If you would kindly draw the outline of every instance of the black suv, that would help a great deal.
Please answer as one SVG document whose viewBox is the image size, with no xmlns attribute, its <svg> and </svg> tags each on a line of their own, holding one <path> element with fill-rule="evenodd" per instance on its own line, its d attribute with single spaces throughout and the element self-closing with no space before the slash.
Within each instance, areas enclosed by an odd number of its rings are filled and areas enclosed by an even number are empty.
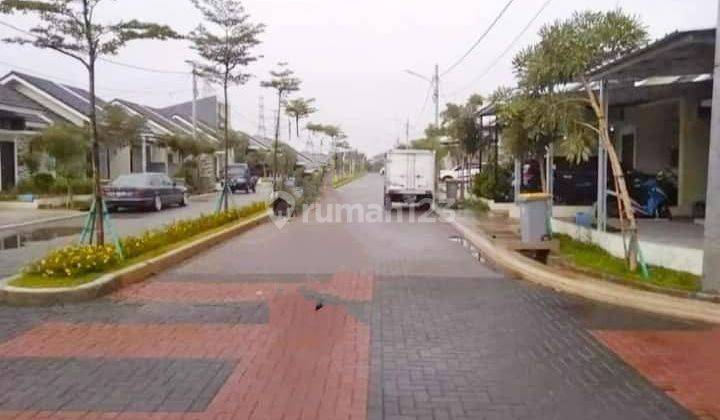
<svg viewBox="0 0 720 420">
<path fill-rule="evenodd" d="M 251 175 L 249 168 L 247 164 L 233 164 L 228 166 L 229 186 L 232 193 L 243 190 L 245 193 L 256 192 L 256 178 Z"/>
</svg>

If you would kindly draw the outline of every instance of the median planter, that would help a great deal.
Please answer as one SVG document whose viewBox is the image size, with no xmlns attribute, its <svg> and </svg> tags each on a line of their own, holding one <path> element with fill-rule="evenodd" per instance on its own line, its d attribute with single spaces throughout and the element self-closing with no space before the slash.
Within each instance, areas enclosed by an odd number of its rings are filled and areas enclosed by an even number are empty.
<svg viewBox="0 0 720 420">
<path fill-rule="evenodd" d="M 183 244 L 169 245 L 167 250 L 162 250 L 159 254 L 131 265 L 118 268 L 113 271 L 102 274 L 90 282 L 70 287 L 34 288 L 12 285 L 21 279 L 22 275 L 0 280 L 0 301 L 13 305 L 24 306 L 43 306 L 61 303 L 71 303 L 91 300 L 110 293 L 126 285 L 142 281 L 214 246 L 265 222 L 269 220 L 268 211 L 264 210 L 236 223 L 231 223 L 219 228 L 205 235 L 201 234 L 195 239 Z"/>
</svg>

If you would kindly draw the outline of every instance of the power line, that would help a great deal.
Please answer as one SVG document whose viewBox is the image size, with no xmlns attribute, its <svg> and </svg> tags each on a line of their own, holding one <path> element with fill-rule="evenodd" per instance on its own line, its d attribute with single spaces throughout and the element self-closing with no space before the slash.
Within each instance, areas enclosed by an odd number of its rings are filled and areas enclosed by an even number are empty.
<svg viewBox="0 0 720 420">
<path fill-rule="evenodd" d="M 539 17 L 550 4 L 554 0 L 546 0 L 545 2 L 532 18 L 501 54 L 495 59 L 477 76 L 467 85 L 461 89 L 455 91 L 450 94 L 451 97 L 471 87 L 478 81 L 486 76 L 515 46 L 524 35 L 532 26 Z"/>
<path fill-rule="evenodd" d="M 119 66 L 149 72 L 167 74 L 171 74 L 186 75 L 190 73 L 187 71 L 183 71 L 160 69 L 150 68 L 121 62 L 102 57 L 98 57 L 98 60 Z M 37 39 L 39 37 L 37 35 L 13 25 L 3 21 L 0 21 L 0 25 L 4 26 L 8 28 L 32 37 Z"/>
<path fill-rule="evenodd" d="M 65 83 L 73 85 L 79 85 L 79 82 L 66 78 L 41 73 L 29 68 L 18 66 L 12 63 L 0 61 L 0 65 L 4 65 L 12 69 L 16 69 L 37 77 L 41 77 L 57 83 Z M 156 90 L 136 90 L 126 89 L 106 88 L 98 86 L 97 90 L 101 91 L 122 93 L 145 94 L 174 94 L 178 93 L 189 92 L 191 89 L 182 89 L 162 91 Z"/>
<path fill-rule="evenodd" d="M 508 9 L 515 0 L 509 0 L 500 12 L 491 23 L 489 27 L 485 31 L 463 56 L 462 56 L 452 65 L 441 74 L 441 76 L 444 76 L 453 70 L 461 64 L 475 49 L 485 38 L 490 32 L 498 22 Z"/>
</svg>

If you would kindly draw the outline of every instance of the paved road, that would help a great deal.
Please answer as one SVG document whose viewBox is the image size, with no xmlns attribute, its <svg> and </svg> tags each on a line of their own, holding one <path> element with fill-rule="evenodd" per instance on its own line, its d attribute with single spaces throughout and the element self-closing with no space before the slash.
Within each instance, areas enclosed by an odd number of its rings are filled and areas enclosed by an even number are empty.
<svg viewBox="0 0 720 420">
<path fill-rule="evenodd" d="M 84 218 L 78 218 L 70 220 L 40 224 L 18 229 L 0 229 L 0 278 L 15 274 L 25 265 L 29 262 L 45 255 L 49 250 L 77 240 L 83 224 Z M 204 195 L 191 198 L 191 204 L 185 208 L 175 207 L 166 209 L 161 212 L 125 211 L 112 214 L 112 220 L 115 230 L 121 236 L 137 234 L 147 229 L 160 226 L 174 220 L 193 217 L 203 213 L 213 213 L 218 198 L 214 195 Z M 258 189 L 257 193 L 247 195 L 241 194 L 233 195 L 233 201 L 235 205 L 243 205 L 251 202 L 264 200 L 270 189 Z"/>
<path fill-rule="evenodd" d="M 394 221 L 371 223 L 352 222 L 346 213 L 338 223 L 295 220 L 281 230 L 266 224 L 144 283 L 132 286 L 98 302 L 41 309 L 0 308 L 0 411 L 0 418 L 47 418 L 192 419 L 497 419 L 679 419 L 692 417 L 677 394 L 672 399 L 595 337 L 615 335 L 617 348 L 638 348 L 624 345 L 628 331 L 704 334 L 712 331 L 706 326 L 667 320 L 581 301 L 513 279 L 485 265 L 450 237 L 455 233 L 445 224 Z M 371 175 L 326 196 L 326 204 L 381 205 L 381 179 Z M 329 213 L 322 207 L 317 214 L 325 220 Z"/>
</svg>

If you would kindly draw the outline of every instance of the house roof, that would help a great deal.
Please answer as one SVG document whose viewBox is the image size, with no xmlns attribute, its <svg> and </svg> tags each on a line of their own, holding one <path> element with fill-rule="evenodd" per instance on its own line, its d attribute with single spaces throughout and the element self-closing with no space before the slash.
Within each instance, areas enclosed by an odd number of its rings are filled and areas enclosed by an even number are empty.
<svg viewBox="0 0 720 420">
<path fill-rule="evenodd" d="M 716 29 L 705 29 L 674 32 L 657 41 L 637 50 L 627 54 L 616 60 L 594 70 L 589 74 L 594 81 L 605 78 L 616 80 L 639 80 L 651 77 L 676 76 L 713 73 L 714 63 Z"/>
<path fill-rule="evenodd" d="M 22 111 L 40 111 L 41 109 L 38 104 L 11 88 L 0 84 L 0 107 L 11 108 Z"/>
<path fill-rule="evenodd" d="M 217 97 L 212 96 L 196 100 L 197 114 L 198 121 L 210 128 L 213 131 L 217 129 L 217 106 L 218 102 Z M 170 119 L 174 116 L 179 116 L 188 121 L 192 121 L 193 111 L 193 101 L 189 101 L 156 110 Z"/>
<path fill-rule="evenodd" d="M 167 131 L 174 132 L 182 132 L 187 133 L 187 129 L 171 119 L 162 114 L 157 110 L 153 108 L 121 99 L 117 99 L 113 101 L 123 105 L 135 112 L 141 115 L 149 121 Z"/>
<path fill-rule="evenodd" d="M 46 79 L 15 71 L 12 71 L 2 79 L 7 79 L 13 76 L 18 78 L 30 84 L 36 88 L 51 96 L 65 105 L 86 116 L 90 114 L 90 96 L 89 92 L 83 89 L 59 83 Z M 96 95 L 96 107 L 102 107 L 107 103 Z"/>
</svg>

